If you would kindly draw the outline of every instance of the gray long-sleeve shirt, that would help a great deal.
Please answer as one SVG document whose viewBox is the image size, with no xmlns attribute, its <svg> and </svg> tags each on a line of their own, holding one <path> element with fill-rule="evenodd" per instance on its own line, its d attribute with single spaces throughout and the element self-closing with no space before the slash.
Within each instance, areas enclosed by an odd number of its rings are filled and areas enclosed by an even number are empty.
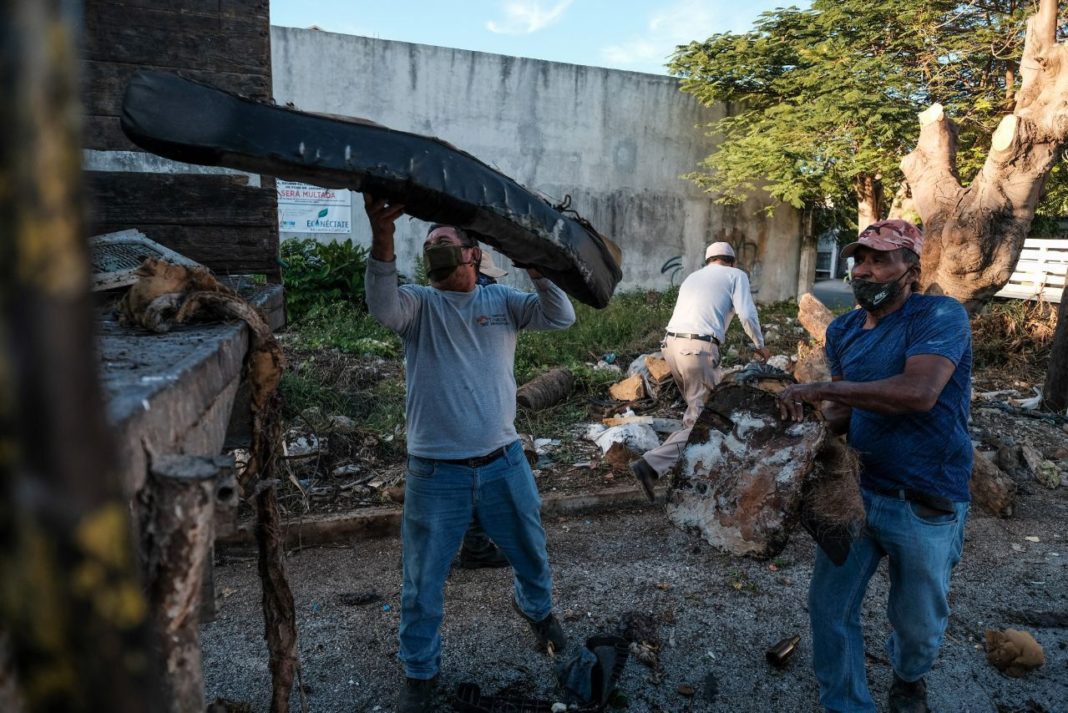
<svg viewBox="0 0 1068 713">
<path fill-rule="evenodd" d="M 409 454 L 431 459 L 455 459 L 481 456 L 516 440 L 514 359 L 518 329 L 550 330 L 567 328 L 575 321 L 574 309 L 564 293 L 547 279 L 534 280 L 536 293 L 526 293 L 504 285 L 477 286 L 472 292 L 451 292 L 423 286 L 397 285 L 396 264 L 368 258 L 366 277 L 366 299 L 371 315 L 402 338 L 405 353 L 407 442 Z"/>
<path fill-rule="evenodd" d="M 722 345 L 730 321 L 736 312 L 746 333 L 757 348 L 763 348 L 764 342 L 747 275 L 740 269 L 712 263 L 690 274 L 682 283 L 673 313 L 666 330 L 678 333 L 688 333 L 714 336 Z"/>
</svg>

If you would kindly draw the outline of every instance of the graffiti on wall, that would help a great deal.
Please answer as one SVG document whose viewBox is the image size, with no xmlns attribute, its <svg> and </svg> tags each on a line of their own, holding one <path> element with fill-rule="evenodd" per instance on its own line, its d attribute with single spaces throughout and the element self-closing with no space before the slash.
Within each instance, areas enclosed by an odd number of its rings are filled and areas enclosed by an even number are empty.
<svg viewBox="0 0 1068 713">
<path fill-rule="evenodd" d="M 735 227 L 729 231 L 721 229 L 714 240 L 728 242 L 734 250 L 736 257 L 736 266 L 746 272 L 749 278 L 752 293 L 758 293 L 760 289 L 760 280 L 763 269 L 762 263 L 759 258 L 759 247 L 757 243 L 747 237 L 745 233 Z"/>
</svg>

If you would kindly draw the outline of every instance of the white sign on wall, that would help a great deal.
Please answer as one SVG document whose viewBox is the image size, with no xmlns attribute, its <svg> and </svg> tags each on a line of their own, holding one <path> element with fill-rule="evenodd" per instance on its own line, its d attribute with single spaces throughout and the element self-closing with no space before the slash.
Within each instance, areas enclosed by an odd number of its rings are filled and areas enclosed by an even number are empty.
<svg viewBox="0 0 1068 713">
<path fill-rule="evenodd" d="M 335 234 L 351 232 L 351 194 L 348 190 L 323 188 L 304 183 L 277 180 L 279 230 L 283 232 L 300 233 Z"/>
</svg>

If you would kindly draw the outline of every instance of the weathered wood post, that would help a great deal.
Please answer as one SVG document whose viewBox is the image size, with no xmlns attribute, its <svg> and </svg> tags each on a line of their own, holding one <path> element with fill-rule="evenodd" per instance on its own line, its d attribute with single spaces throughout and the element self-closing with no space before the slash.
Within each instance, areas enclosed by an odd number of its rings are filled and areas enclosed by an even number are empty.
<svg viewBox="0 0 1068 713">
<path fill-rule="evenodd" d="M 0 629 L 6 629 L 22 706 L 25 711 L 106 711 L 116 713 L 161 710 L 151 654 L 148 615 L 134 551 L 127 503 L 121 488 L 97 374 L 86 248 L 82 225 L 79 94 L 75 71 L 76 34 L 80 25 L 80 3 L 73 0 L 0 0 L 0 122 L 6 134 L 0 144 Z"/>
<path fill-rule="evenodd" d="M 142 563 L 145 569 L 150 604 L 157 630 L 168 710 L 172 713 L 200 713 L 205 707 L 199 631 L 204 575 L 211 563 L 210 555 L 214 534 L 214 521 L 220 485 L 233 470 L 233 458 L 165 455 L 153 459 L 145 487 L 138 495 Z"/>
</svg>

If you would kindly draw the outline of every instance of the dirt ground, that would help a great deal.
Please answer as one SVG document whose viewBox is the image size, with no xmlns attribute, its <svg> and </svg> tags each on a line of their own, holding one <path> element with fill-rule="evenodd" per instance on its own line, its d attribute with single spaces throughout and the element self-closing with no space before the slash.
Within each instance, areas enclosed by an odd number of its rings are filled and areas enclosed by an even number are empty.
<svg viewBox="0 0 1068 713">
<path fill-rule="evenodd" d="M 580 517 L 554 518 L 546 522 L 558 606 L 573 645 L 598 632 L 613 632 L 622 613 L 640 612 L 654 617 L 662 644 L 658 672 L 631 659 L 619 685 L 629 711 L 817 711 L 805 598 L 815 549 L 811 540 L 799 530 L 783 553 L 770 564 L 726 555 L 670 524 L 660 506 Z M 1068 487 L 1052 490 L 1025 482 L 1015 516 L 1003 521 L 974 510 L 969 520 L 964 558 L 955 574 L 950 625 L 940 658 L 929 678 L 930 701 L 934 711 L 1068 711 Z M 389 711 L 403 674 L 396 660 L 400 575 L 400 539 L 393 537 L 292 552 L 288 571 L 295 595 L 307 700 L 311 711 Z M 533 652 L 530 632 L 509 606 L 510 576 L 507 570 L 455 570 L 447 585 L 441 690 L 448 695 L 462 682 L 478 683 L 484 693 L 508 692 L 554 700 L 557 691 L 550 658 Z M 269 683 L 255 562 L 250 553 L 231 551 L 219 554 L 215 579 L 220 598 L 219 618 L 203 628 L 205 674 L 209 696 L 248 702 L 254 711 L 267 710 Z M 1011 627 L 1029 630 L 1045 649 L 1046 664 L 1020 680 L 1002 675 L 987 662 L 981 645 L 984 629 Z M 882 711 L 891 674 L 882 646 L 888 631 L 884 604 L 888 586 L 884 566 L 873 580 L 865 606 L 869 683 Z M 980 406 L 976 408 L 976 441 L 1013 434 L 1054 457 L 1068 442 L 1063 429 Z M 801 644 L 785 670 L 774 670 L 763 660 L 766 647 L 791 634 L 801 635 Z"/>
</svg>

